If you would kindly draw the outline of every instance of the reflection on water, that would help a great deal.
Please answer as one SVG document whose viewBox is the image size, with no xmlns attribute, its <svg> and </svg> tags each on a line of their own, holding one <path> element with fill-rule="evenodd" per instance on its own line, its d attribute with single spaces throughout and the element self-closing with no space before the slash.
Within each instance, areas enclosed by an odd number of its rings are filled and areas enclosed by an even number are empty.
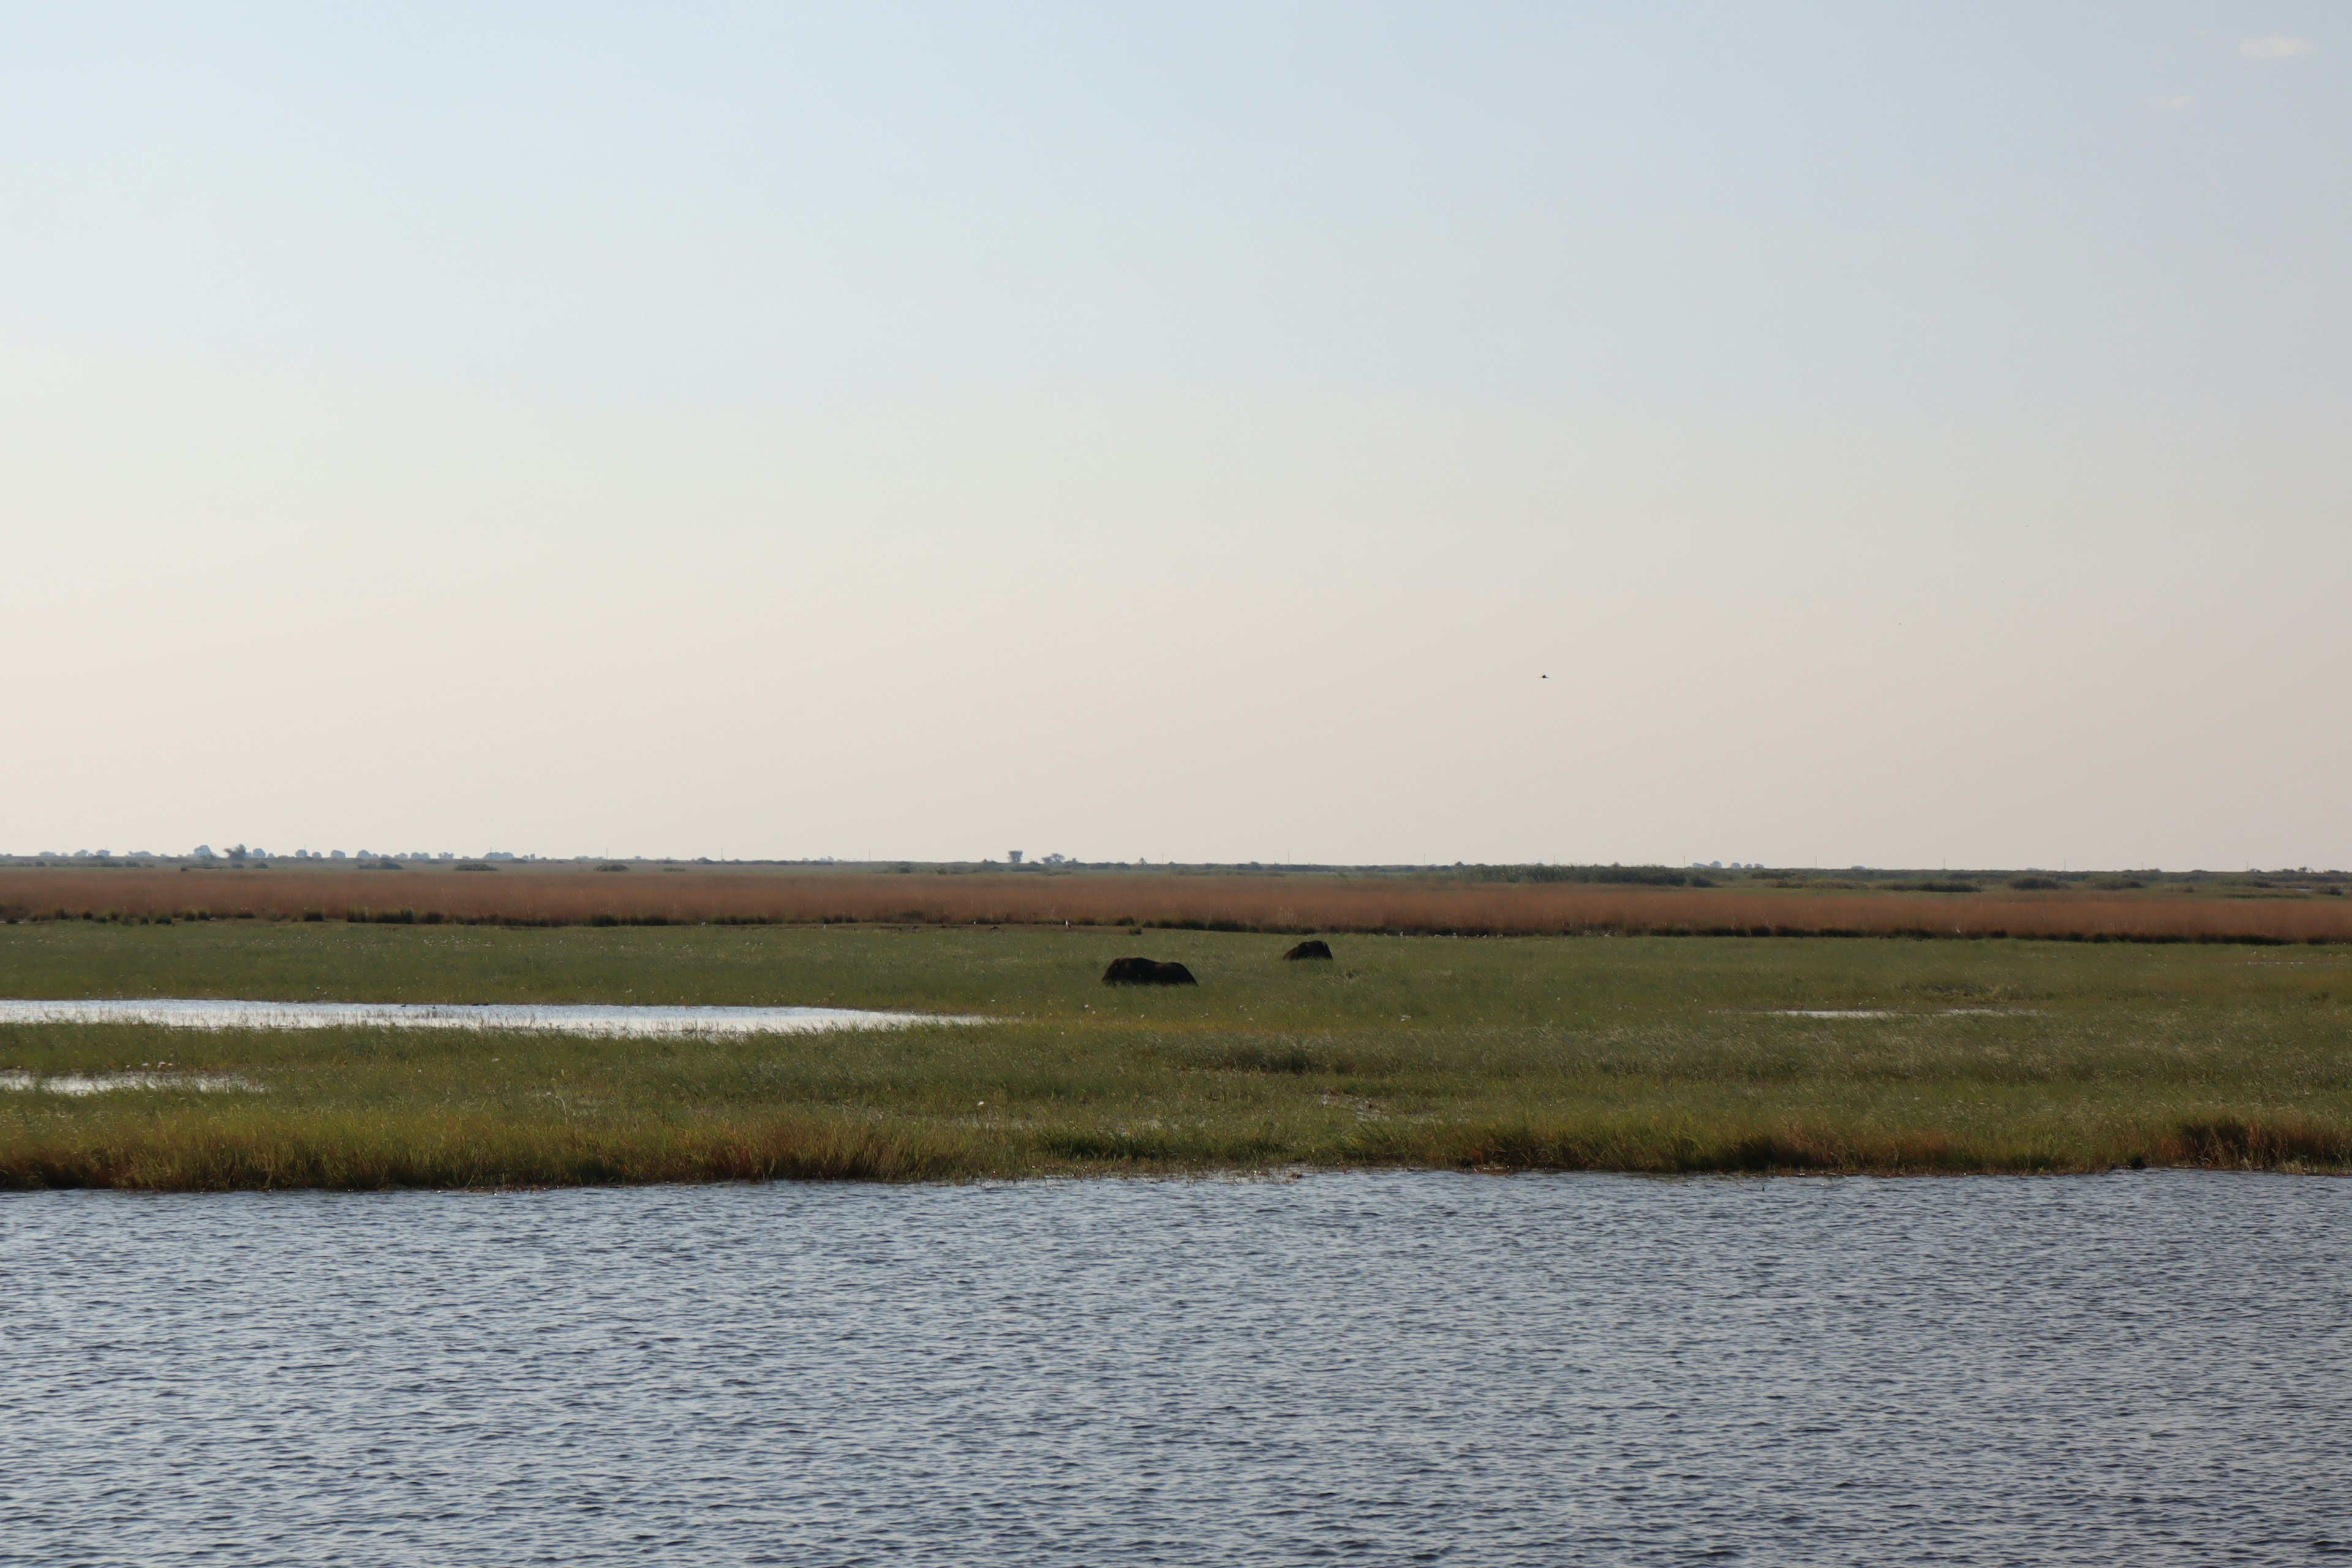
<svg viewBox="0 0 2352 1568">
<path fill-rule="evenodd" d="M 925 1024 L 971 1025 L 990 1021 L 975 1016 L 813 1007 L 646 1006 L 593 1005 L 494 1005 L 287 1002 L 192 999 L 33 1000 L 0 999 L 0 1024 L 131 1024 L 204 1029 L 313 1029 L 348 1027 L 514 1030 L 605 1037 L 724 1036 L 898 1028 Z"/>
<path fill-rule="evenodd" d="M 1333 1174 L 1285 1182 L 1098 1182 L 899 1188 L 841 1185 L 467 1194 L 177 1195 L 39 1194 L 0 1198 L 0 1555 L 27 1562 L 1269 1563 L 2311 1563 L 2352 1550 L 2352 1182 L 2148 1172 L 2088 1178 L 1661 1182 L 1613 1177 Z"/>
<path fill-rule="evenodd" d="M 0 1070 L 0 1091 L 26 1092 L 35 1090 L 77 1097 L 120 1090 L 141 1089 L 178 1089 L 200 1092 L 260 1092 L 261 1085 L 235 1075 L 206 1075 L 163 1072 L 122 1072 L 90 1074 L 67 1074 L 38 1077 L 22 1069 Z"/>
</svg>

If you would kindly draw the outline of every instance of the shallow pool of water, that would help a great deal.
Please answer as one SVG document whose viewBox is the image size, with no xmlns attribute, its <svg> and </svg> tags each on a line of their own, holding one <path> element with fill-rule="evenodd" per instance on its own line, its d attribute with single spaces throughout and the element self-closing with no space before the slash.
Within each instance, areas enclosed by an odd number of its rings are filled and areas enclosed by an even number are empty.
<svg viewBox="0 0 2352 1568">
<path fill-rule="evenodd" d="M 112 1000 L 0 1000 L 0 1024 L 134 1024 L 182 1028 L 296 1030 L 353 1027 L 510 1030 L 604 1037 L 730 1036 L 898 1028 L 924 1025 L 974 1025 L 990 1021 L 979 1016 L 813 1007 L 650 1006 L 597 1005 L 499 1005 L 300 1002 L 161 998 Z"/>
<path fill-rule="evenodd" d="M 204 1093 L 261 1092 L 262 1085 L 240 1076 L 153 1071 L 37 1075 L 22 1069 L 0 1069 L 0 1092 L 39 1092 L 76 1097 L 135 1090 L 176 1090 Z"/>
<path fill-rule="evenodd" d="M 1319 1175 L 1291 1182 L 1095 1182 L 900 1188 L 793 1185 L 468 1194 L 18 1194 L 0 1199 L 0 1555 L 25 1562 L 181 1563 L 2309 1563 L 2352 1555 L 2352 1182 L 2146 1172 L 2070 1179 L 1654 1181 L 1601 1176 Z"/>
</svg>

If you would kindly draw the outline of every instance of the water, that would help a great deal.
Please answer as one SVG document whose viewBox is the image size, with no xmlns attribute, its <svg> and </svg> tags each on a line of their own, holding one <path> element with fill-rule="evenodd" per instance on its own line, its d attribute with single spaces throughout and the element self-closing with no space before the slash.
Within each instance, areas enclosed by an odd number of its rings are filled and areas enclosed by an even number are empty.
<svg viewBox="0 0 2352 1568">
<path fill-rule="evenodd" d="M 0 1199 L 0 1559 L 81 1563 L 2307 1563 L 2352 1556 L 2352 1182 L 2149 1172 L 2073 1179 L 1764 1182 L 1348 1173 L 1283 1182 L 1110 1182 L 950 1187 L 781 1186 L 490 1194 L 17 1195 Z"/>
<path fill-rule="evenodd" d="M 1966 1016 L 2042 1016 L 2038 1011 L 2030 1009 L 1970 1007 L 1926 1010 L 1867 1009 L 1776 1009 L 1773 1016 L 1813 1019 L 1853 1019 L 1882 1020 L 1886 1019 Z"/>
<path fill-rule="evenodd" d="M 848 1029 L 891 1029 L 927 1024 L 971 1025 L 991 1021 L 981 1016 L 812 1007 L 792 1007 L 341 1003 L 158 998 L 111 1000 L 0 1000 L 0 1024 L 127 1024 L 203 1029 L 306 1029 L 375 1027 L 531 1031 L 583 1036 L 635 1037 L 807 1033 Z"/>
<path fill-rule="evenodd" d="M 263 1085 L 236 1075 L 155 1072 L 122 1072 L 94 1074 L 66 1074 L 39 1077 L 21 1069 L 0 1070 L 0 1091 L 14 1092 L 39 1091 L 78 1097 L 110 1092 L 144 1089 L 174 1089 L 199 1092 L 262 1092 Z"/>
</svg>

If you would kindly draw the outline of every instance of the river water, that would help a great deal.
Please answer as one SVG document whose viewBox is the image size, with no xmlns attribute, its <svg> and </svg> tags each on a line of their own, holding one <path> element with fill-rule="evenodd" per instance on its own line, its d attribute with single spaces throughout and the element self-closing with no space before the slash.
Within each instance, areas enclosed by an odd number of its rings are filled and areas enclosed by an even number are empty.
<svg viewBox="0 0 2352 1568">
<path fill-rule="evenodd" d="M 521 1031 L 610 1037 L 712 1037 L 904 1028 L 923 1025 L 975 1025 L 992 1021 L 983 1016 L 800 1006 L 686 1006 L 545 1004 L 356 1003 L 150 998 L 85 1000 L 0 999 L 0 1025 L 127 1025 L 212 1030 L 307 1030 L 350 1027 Z"/>
<path fill-rule="evenodd" d="M 2311 1563 L 2352 1555 L 2352 1183 L 2327 1178 L 2149 1173 L 2063 1179 L 1655 1181 L 1601 1176 L 1318 1175 L 1290 1181 L 1044 1183 L 906 1188 L 803 1185 L 477 1194 L 0 1196 L 0 1560 L 66 1563 Z"/>
</svg>

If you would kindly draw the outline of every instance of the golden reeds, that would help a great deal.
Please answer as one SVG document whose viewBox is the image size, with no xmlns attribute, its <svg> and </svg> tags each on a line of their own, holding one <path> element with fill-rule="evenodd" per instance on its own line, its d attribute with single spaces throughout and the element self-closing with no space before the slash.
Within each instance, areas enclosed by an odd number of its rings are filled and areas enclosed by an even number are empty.
<svg viewBox="0 0 2352 1568">
<path fill-rule="evenodd" d="M 1823 935 L 2319 942 L 2352 941 L 2352 899 L 2240 898 L 2079 889 L 1965 895 L 1451 882 L 1391 876 L 1110 874 L 880 874 L 703 869 L 619 877 L 562 869 L 505 869 L 493 876 L 421 868 L 398 871 L 199 871 L 21 868 L 0 870 L 0 918 L 264 918 L 556 925 L 843 922 L 1119 925 L 1278 932 L 1339 931 L 1486 935 L 1606 932 L 1693 935 Z"/>
</svg>

